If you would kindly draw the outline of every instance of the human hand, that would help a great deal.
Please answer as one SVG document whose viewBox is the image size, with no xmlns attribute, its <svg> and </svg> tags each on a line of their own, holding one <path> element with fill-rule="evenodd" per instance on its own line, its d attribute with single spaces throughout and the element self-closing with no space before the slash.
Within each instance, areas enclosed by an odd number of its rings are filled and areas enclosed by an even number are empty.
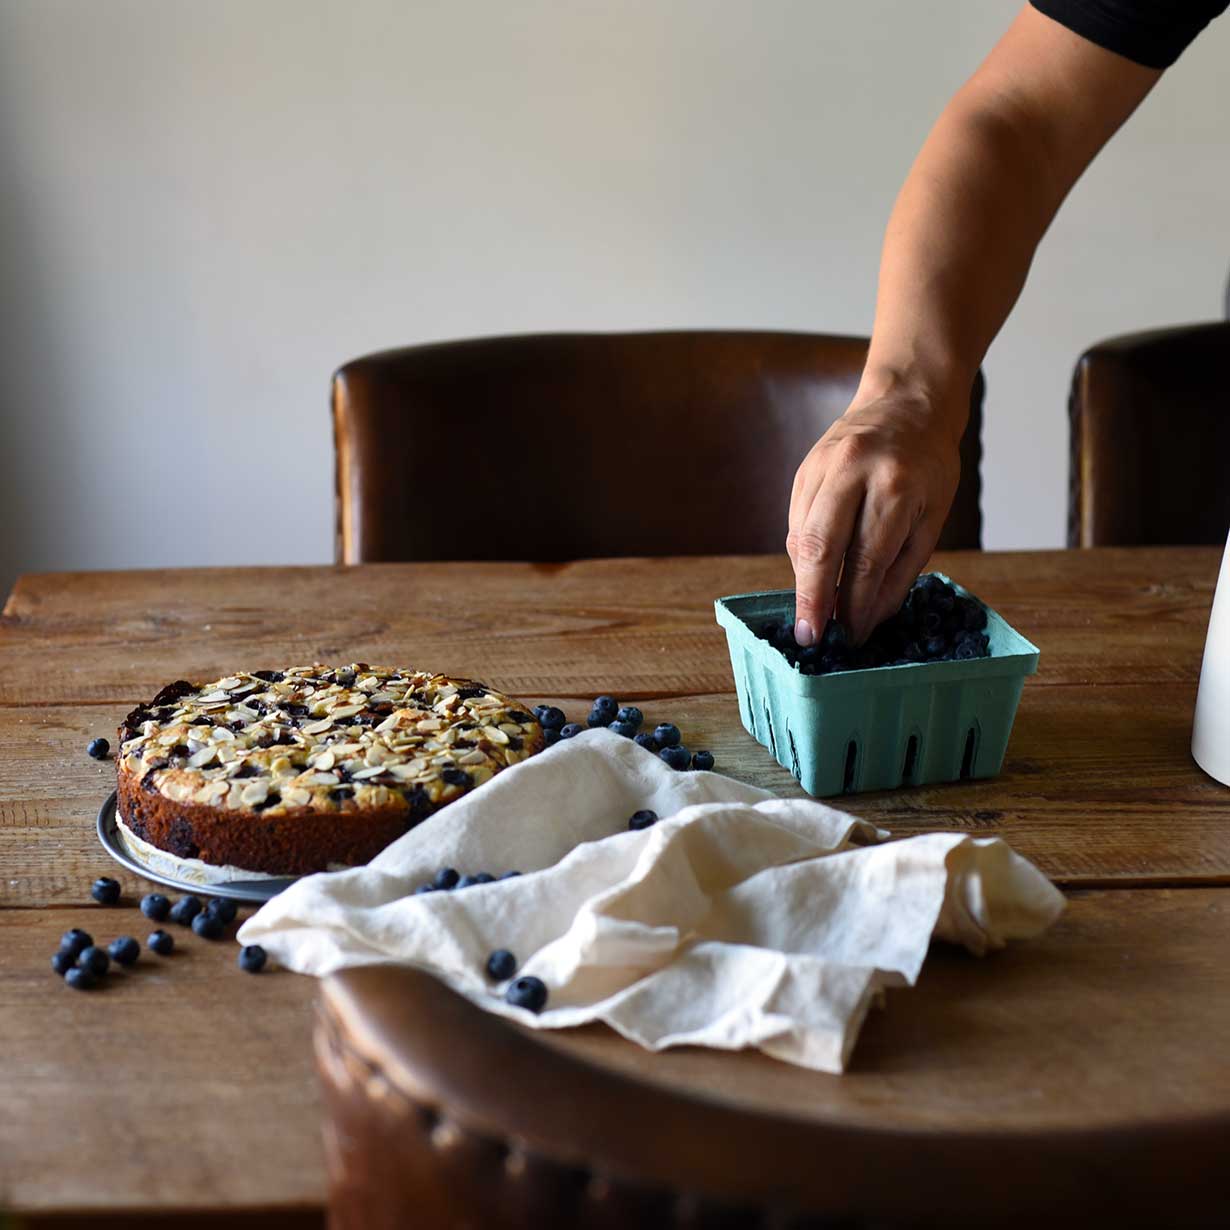
<svg viewBox="0 0 1230 1230">
<path fill-rule="evenodd" d="M 833 613 L 845 626 L 854 644 L 861 644 L 878 624 L 898 609 L 934 549 L 957 488 L 960 474 L 959 441 L 964 425 L 964 408 L 938 408 L 918 396 L 893 393 L 867 398 L 858 398 L 810 451 L 796 474 L 790 504 L 787 549 L 796 577 L 796 639 L 801 646 L 816 643 Z"/>
</svg>

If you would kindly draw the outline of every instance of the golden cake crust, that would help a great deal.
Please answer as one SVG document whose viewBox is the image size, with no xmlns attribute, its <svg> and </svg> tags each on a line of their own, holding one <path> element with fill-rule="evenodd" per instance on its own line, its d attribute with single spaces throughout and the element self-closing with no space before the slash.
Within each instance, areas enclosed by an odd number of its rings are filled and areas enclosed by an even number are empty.
<svg viewBox="0 0 1230 1230">
<path fill-rule="evenodd" d="M 276 875 L 295 875 L 366 862 L 393 840 L 438 809 L 543 748 L 543 731 L 533 714 L 520 703 L 478 682 L 405 669 L 371 667 L 359 662 L 344 667 L 310 666 L 237 674 L 206 684 L 177 681 L 128 715 L 120 729 L 116 759 L 119 814 L 136 835 L 171 855 Z"/>
</svg>

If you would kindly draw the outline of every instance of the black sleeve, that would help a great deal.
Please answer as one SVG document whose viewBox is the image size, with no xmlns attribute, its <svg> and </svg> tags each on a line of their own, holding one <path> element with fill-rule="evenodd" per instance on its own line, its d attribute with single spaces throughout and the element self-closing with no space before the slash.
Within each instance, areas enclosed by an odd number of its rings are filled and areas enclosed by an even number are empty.
<svg viewBox="0 0 1230 1230">
<path fill-rule="evenodd" d="M 1230 0 L 1029 0 L 1035 9 L 1095 44 L 1145 66 L 1161 69 L 1169 67 L 1212 19 L 1230 7 Z"/>
</svg>

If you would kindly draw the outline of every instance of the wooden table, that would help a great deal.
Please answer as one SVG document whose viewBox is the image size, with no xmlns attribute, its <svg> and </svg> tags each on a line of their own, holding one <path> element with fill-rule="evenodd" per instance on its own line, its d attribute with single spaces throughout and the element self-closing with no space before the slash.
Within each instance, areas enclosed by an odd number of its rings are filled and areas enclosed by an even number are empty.
<svg viewBox="0 0 1230 1230">
<path fill-rule="evenodd" d="M 788 795 L 799 787 L 740 727 L 723 637 L 711 613 L 715 595 L 791 584 L 784 557 L 589 561 L 566 565 L 426 565 L 61 574 L 21 578 L 0 624 L 0 918 L 7 993 L 0 999 L 0 1203 L 37 1220 L 98 1212 L 126 1225 L 136 1213 L 279 1213 L 285 1223 L 319 1224 L 323 1195 L 317 1097 L 308 1046 L 313 981 L 279 971 L 251 979 L 234 968 L 234 948 L 185 937 L 169 962 L 145 958 L 98 993 L 77 995 L 57 982 L 47 965 L 60 933 L 78 925 L 100 938 L 150 929 L 131 907 L 109 911 L 89 902 L 91 879 L 116 870 L 95 840 L 94 815 L 112 783 L 113 764 L 87 760 L 84 746 L 165 682 L 318 659 L 410 663 L 481 678 L 529 701 L 551 700 L 579 719 L 599 691 L 641 704 L 650 718 L 671 717 L 730 774 Z M 1041 672 L 1027 683 L 1003 772 L 997 780 L 850 797 L 847 808 L 900 834 L 953 829 L 1001 835 L 1069 892 L 1071 909 L 1047 937 L 976 965 L 943 956 L 869 1024 L 847 1077 L 809 1077 L 758 1056 L 716 1056 L 690 1050 L 650 1058 L 598 1028 L 551 1036 L 548 1043 L 668 1084 L 704 1082 L 732 1100 L 815 1110 L 866 1122 L 891 1111 L 917 1123 L 961 1119 L 994 1128 L 1007 1104 L 1040 1122 L 1230 1114 L 1230 971 L 1230 791 L 1203 775 L 1189 757 L 1190 720 L 1218 553 L 1207 548 L 949 555 L 935 560 L 1041 646 Z M 1038 1071 L 1036 1103 L 1021 1108 L 1022 1070 Z M 146 886 L 122 873 L 127 907 Z M 954 1032 L 953 997 L 960 994 L 967 1033 Z M 1012 1052 L 1011 1029 L 1020 1028 L 1013 1071 L 994 1058 Z"/>
</svg>

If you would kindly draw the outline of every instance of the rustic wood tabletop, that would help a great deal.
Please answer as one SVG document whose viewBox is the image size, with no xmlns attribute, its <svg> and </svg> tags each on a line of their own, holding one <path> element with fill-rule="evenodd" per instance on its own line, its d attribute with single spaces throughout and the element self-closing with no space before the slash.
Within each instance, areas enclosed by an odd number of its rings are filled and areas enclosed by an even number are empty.
<svg viewBox="0 0 1230 1230">
<path fill-rule="evenodd" d="M 702 558 L 527 564 L 447 564 L 55 574 L 20 578 L 0 620 L 0 937 L 7 992 L 0 1000 L 0 1204 L 37 1224 L 94 1213 L 126 1225 L 137 1215 L 264 1217 L 320 1225 L 325 1186 L 310 1045 L 312 980 L 274 970 L 253 979 L 237 970 L 233 943 L 210 944 L 188 933 L 168 961 L 146 956 L 97 994 L 73 994 L 48 968 L 60 934 L 77 925 L 104 939 L 151 929 L 133 906 L 148 886 L 122 871 L 123 902 L 112 910 L 91 903 L 90 881 L 117 872 L 95 837 L 95 812 L 113 786 L 113 763 L 88 760 L 84 746 L 166 682 L 316 660 L 408 664 L 478 678 L 530 702 L 550 701 L 581 721 L 592 696 L 607 691 L 681 725 L 692 745 L 712 748 L 719 770 L 786 796 L 799 786 L 740 726 L 724 639 L 711 607 L 714 596 L 791 585 L 785 557 Z M 1207 778 L 1189 758 L 1190 720 L 1219 553 L 1210 548 L 949 554 L 933 562 L 992 605 L 1041 648 L 1040 671 L 1027 682 L 1002 774 L 996 779 L 849 797 L 842 805 L 900 835 L 947 829 L 1002 836 L 1070 893 L 1070 911 L 1044 940 L 994 957 L 975 1003 L 967 963 L 944 957 L 929 966 L 908 1010 L 870 1021 L 849 1076 L 811 1079 L 770 1060 L 686 1052 L 650 1057 L 597 1029 L 542 1040 L 655 1081 L 708 1087 L 737 1103 L 772 1105 L 860 1121 L 1001 1123 L 996 1105 L 1019 1098 L 1024 1072 L 1049 1071 L 1036 1104 L 1017 1111 L 1049 1125 L 1230 1112 L 1230 1075 L 1221 1025 L 1230 1017 L 1230 973 L 1220 957 L 1230 940 L 1230 790 Z M 952 1033 L 952 999 L 965 996 L 970 1037 Z M 925 1041 L 925 1073 L 905 1061 Z M 972 1082 L 953 1093 L 955 1071 Z"/>
</svg>

